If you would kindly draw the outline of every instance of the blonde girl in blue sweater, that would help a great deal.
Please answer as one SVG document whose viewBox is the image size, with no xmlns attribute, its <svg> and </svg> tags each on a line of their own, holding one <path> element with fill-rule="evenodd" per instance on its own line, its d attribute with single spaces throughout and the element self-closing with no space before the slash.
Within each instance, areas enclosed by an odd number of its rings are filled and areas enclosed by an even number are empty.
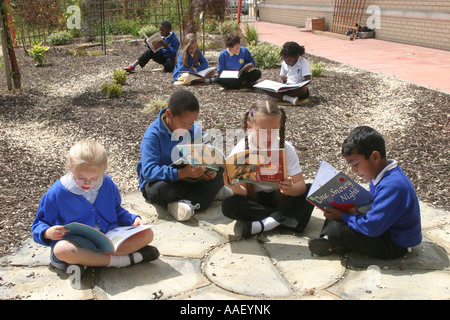
<svg viewBox="0 0 450 320">
<path fill-rule="evenodd" d="M 36 242 L 51 247 L 51 265 L 64 271 L 69 265 L 121 267 L 144 261 L 151 261 L 160 257 L 157 248 L 148 245 L 153 239 L 153 233 L 151 229 L 144 230 L 127 239 L 115 252 L 103 252 L 97 248 L 95 244 L 88 239 L 80 236 L 73 235 L 63 226 L 71 222 L 78 222 L 88 225 L 105 233 L 118 226 L 136 226 L 144 224 L 141 217 L 130 213 L 121 206 L 121 198 L 117 186 L 105 172 L 107 167 L 107 157 L 105 149 L 97 141 L 80 141 L 70 149 L 67 164 L 69 172 L 51 186 L 40 201 L 37 214 L 32 226 L 33 237 Z"/>
</svg>

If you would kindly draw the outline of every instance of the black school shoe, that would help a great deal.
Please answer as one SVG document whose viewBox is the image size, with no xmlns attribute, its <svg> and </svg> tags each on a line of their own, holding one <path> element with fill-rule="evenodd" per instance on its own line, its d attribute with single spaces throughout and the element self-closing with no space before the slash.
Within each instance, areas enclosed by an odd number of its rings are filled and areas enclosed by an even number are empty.
<svg viewBox="0 0 450 320">
<path fill-rule="evenodd" d="M 142 262 L 148 262 L 153 261 L 159 258 L 160 254 L 157 248 L 153 246 L 148 245 L 139 250 L 137 252 L 141 254 L 143 258 Z M 131 265 L 135 264 L 134 259 L 132 254 L 129 255 L 131 261 Z"/>
<path fill-rule="evenodd" d="M 329 255 L 334 253 L 338 253 L 336 248 L 332 248 L 328 239 L 322 237 L 320 238 L 312 239 L 309 243 L 308 245 L 311 252 L 313 254 L 324 256 Z"/>
</svg>

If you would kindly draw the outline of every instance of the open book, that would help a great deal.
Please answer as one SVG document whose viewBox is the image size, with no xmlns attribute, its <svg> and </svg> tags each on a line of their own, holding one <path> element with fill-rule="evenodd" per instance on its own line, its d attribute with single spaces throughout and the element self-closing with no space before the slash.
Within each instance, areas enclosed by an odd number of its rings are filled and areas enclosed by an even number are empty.
<svg viewBox="0 0 450 320">
<path fill-rule="evenodd" d="M 263 150 L 247 150 L 233 154 L 227 157 L 225 157 L 221 150 L 214 146 L 201 144 L 193 144 L 189 145 L 181 145 L 177 146 L 182 157 L 171 165 L 180 167 L 184 165 L 190 164 L 194 166 L 205 166 L 206 170 L 217 171 L 221 168 L 227 168 L 230 184 L 243 183 L 259 183 L 263 184 L 276 185 L 287 178 L 286 159 L 285 149 Z"/>
<path fill-rule="evenodd" d="M 182 73 L 174 84 L 177 85 L 189 85 L 195 81 L 197 80 L 201 80 L 205 79 L 207 75 L 208 75 L 213 71 L 215 70 L 215 67 L 210 67 L 196 73 L 187 71 L 183 72 Z"/>
<path fill-rule="evenodd" d="M 320 209 L 325 211 L 324 207 L 333 207 L 343 212 L 352 214 L 355 213 L 365 214 L 370 210 L 373 200 L 373 196 L 371 193 L 348 176 L 335 168 L 325 161 L 323 161 L 320 165 L 315 178 L 311 186 L 307 196 L 307 200 Z"/>
<path fill-rule="evenodd" d="M 250 71 L 257 68 L 254 63 L 250 63 L 245 65 L 239 70 L 223 70 L 221 74 L 220 73 L 220 78 L 232 78 L 239 79 L 243 72 Z"/>
<path fill-rule="evenodd" d="M 146 35 L 146 39 L 145 41 L 147 45 L 153 52 L 156 52 L 164 47 L 161 45 L 161 41 L 163 41 L 162 37 L 160 33 L 156 33 L 149 38 Z"/>
<path fill-rule="evenodd" d="M 118 227 L 109 231 L 105 234 L 98 230 L 82 223 L 73 222 L 64 226 L 65 228 L 70 230 L 70 235 L 79 235 L 84 237 L 90 240 L 96 244 L 98 248 L 104 251 L 116 252 L 119 246 L 127 239 L 133 235 L 138 233 L 144 230 L 152 228 L 155 225 L 130 226 Z"/>
<path fill-rule="evenodd" d="M 270 80 L 264 80 L 254 85 L 255 88 L 258 88 L 264 90 L 275 92 L 283 92 L 295 89 L 302 87 L 310 82 L 310 80 L 303 81 L 299 83 L 291 84 L 285 84 L 283 83 Z"/>
</svg>

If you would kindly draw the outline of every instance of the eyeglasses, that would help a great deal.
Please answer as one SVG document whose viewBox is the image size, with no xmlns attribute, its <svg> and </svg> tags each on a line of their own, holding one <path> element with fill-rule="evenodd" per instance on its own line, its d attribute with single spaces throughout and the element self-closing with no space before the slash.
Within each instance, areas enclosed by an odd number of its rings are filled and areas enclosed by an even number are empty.
<svg viewBox="0 0 450 320">
<path fill-rule="evenodd" d="M 82 179 L 78 177 L 74 176 L 74 179 L 77 184 L 84 185 L 96 185 L 101 179 L 101 177 L 97 178 L 89 179 Z"/>
</svg>

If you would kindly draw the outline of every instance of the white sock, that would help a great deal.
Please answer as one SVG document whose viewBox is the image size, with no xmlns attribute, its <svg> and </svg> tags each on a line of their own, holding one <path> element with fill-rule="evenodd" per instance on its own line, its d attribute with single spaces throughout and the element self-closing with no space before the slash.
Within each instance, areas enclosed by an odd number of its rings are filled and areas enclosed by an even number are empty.
<svg viewBox="0 0 450 320">
<path fill-rule="evenodd" d="M 264 231 L 268 231 L 271 230 L 280 225 L 280 223 L 271 217 L 267 217 L 261 221 L 263 223 L 264 227 Z M 253 221 L 255 222 L 252 222 L 252 226 L 251 233 L 254 234 L 261 232 L 261 225 L 260 221 L 257 221 Z"/>
<path fill-rule="evenodd" d="M 119 256 L 110 255 L 110 262 L 107 267 L 115 267 L 119 268 L 128 266 L 132 263 L 131 262 L 129 255 L 125 255 Z M 142 255 L 138 252 L 136 252 L 132 254 L 134 259 L 134 263 L 138 263 L 142 261 L 143 259 Z"/>
<path fill-rule="evenodd" d="M 289 103 L 294 104 L 296 99 L 296 97 L 292 97 L 287 95 L 283 95 L 282 100 L 287 102 L 291 102 Z"/>
</svg>

